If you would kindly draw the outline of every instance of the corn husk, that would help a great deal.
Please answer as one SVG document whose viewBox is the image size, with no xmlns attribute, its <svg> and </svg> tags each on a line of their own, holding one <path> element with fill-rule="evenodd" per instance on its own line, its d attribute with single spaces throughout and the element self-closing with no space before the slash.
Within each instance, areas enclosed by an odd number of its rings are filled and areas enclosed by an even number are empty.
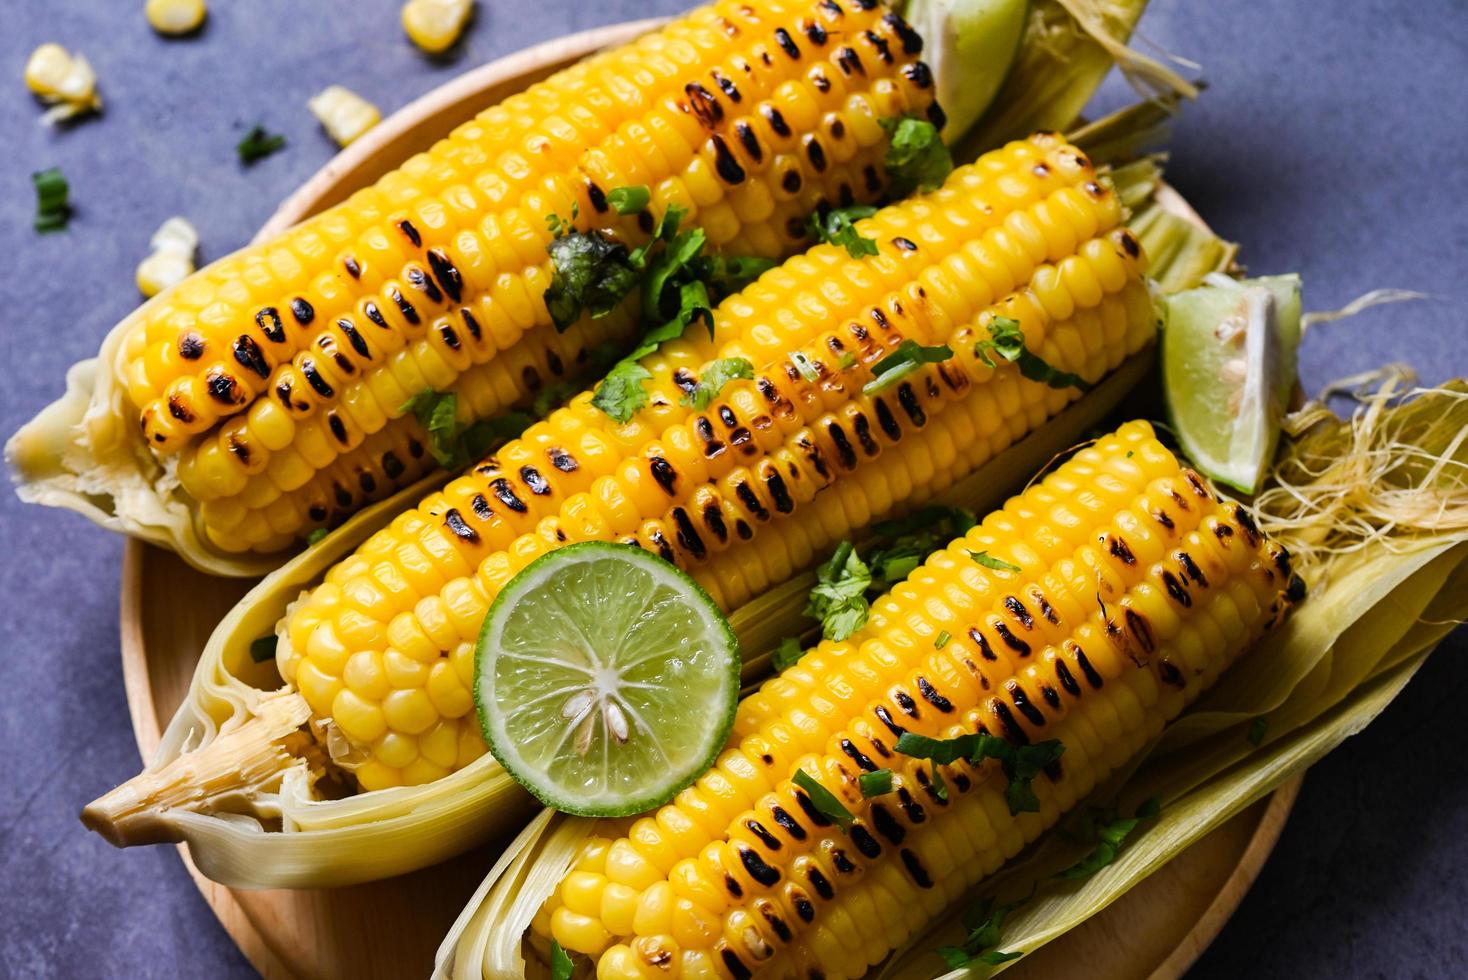
<svg viewBox="0 0 1468 980">
<path fill-rule="evenodd" d="M 1135 832 L 1114 862 L 1080 882 L 1053 877 L 1085 855 L 1090 846 L 1049 834 L 973 893 L 1006 901 L 1029 896 L 1004 926 L 1001 950 L 1032 952 L 1095 915 L 1174 857 L 1360 731 L 1392 701 L 1441 639 L 1468 616 L 1468 383 L 1457 382 L 1398 401 L 1400 376 L 1390 373 L 1349 422 L 1324 417 L 1289 443 L 1272 484 L 1253 507 L 1264 530 L 1296 551 L 1297 567 L 1315 587 L 1284 628 L 1270 635 L 1136 759 L 1093 794 L 1092 801 L 1130 812 L 1150 796 L 1162 801 L 1162 814 Z M 525 932 L 530 918 L 552 893 L 592 825 L 546 811 L 525 831 L 490 874 L 437 953 L 434 977 L 462 979 L 546 976 L 544 951 L 533 947 Z M 907 943 L 868 975 L 885 980 L 957 980 L 995 971 L 986 965 L 948 971 L 932 950 L 962 942 L 964 900 L 949 916 Z M 1249 738 L 1251 726 L 1266 717 L 1266 732 L 1257 747 Z"/>
</svg>

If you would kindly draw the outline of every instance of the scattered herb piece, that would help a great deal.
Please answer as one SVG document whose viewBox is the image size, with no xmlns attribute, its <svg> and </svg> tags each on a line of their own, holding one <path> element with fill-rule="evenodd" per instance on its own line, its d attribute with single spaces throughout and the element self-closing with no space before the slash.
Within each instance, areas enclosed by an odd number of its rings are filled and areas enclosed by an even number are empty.
<svg viewBox="0 0 1468 980">
<path fill-rule="evenodd" d="M 891 352 L 876 362 L 872 367 L 874 378 L 863 386 L 863 394 L 870 395 L 882 391 L 927 364 L 938 363 L 952 358 L 954 353 L 948 345 L 924 346 L 911 339 L 905 339 Z"/>
<path fill-rule="evenodd" d="M 968 553 L 972 560 L 982 566 L 990 569 L 1015 573 L 1019 573 L 1023 571 L 1021 567 L 991 556 L 985 551 L 969 551 Z"/>
<path fill-rule="evenodd" d="M 696 264 L 696 270 L 699 278 L 708 284 L 711 297 L 721 299 L 741 289 L 778 264 L 774 259 L 749 256 L 724 257 L 720 256 L 700 256 Z"/>
<path fill-rule="evenodd" d="M 607 195 L 607 200 L 620 215 L 636 214 L 646 210 L 651 198 L 650 189 L 645 185 L 614 187 Z"/>
<path fill-rule="evenodd" d="M 329 533 L 329 529 L 325 527 L 318 527 L 310 532 L 307 537 L 307 541 L 308 545 L 314 545 L 324 539 Z"/>
<path fill-rule="evenodd" d="M 946 802 L 949 798 L 946 781 L 943 776 L 942 770 L 935 764 L 930 767 L 930 778 L 933 791 L 939 800 Z"/>
<path fill-rule="evenodd" d="M 441 392 L 425 389 L 414 396 L 401 409 L 402 414 L 412 414 L 428 434 L 430 452 L 441 467 L 452 470 L 461 468 L 489 451 L 494 445 L 516 436 L 533 421 L 522 413 L 511 413 L 500 418 L 479 421 L 461 429 L 457 419 L 457 395 L 451 392 Z"/>
<path fill-rule="evenodd" d="M 877 208 L 863 204 L 850 207 L 835 209 L 819 209 L 811 214 L 807 222 L 807 229 L 817 241 L 844 247 L 849 255 L 854 258 L 879 254 L 876 240 L 861 236 L 853 224 L 857 221 L 877 214 Z"/>
<path fill-rule="evenodd" d="M 858 785 L 863 797 L 870 798 L 887 794 L 892 791 L 893 774 L 890 769 L 883 768 L 874 771 L 861 773 L 858 778 Z"/>
<path fill-rule="evenodd" d="M 652 374 L 635 360 L 624 360 L 616 365 L 597 386 L 592 401 L 592 405 L 619 423 L 625 423 L 648 402 L 648 395 L 643 386 L 644 381 L 651 379 Z"/>
<path fill-rule="evenodd" d="M 873 589 L 885 591 L 911 574 L 929 554 L 967 532 L 976 523 L 973 513 L 957 507 L 932 506 L 924 508 L 898 520 L 879 522 L 871 530 L 889 540 L 885 545 L 870 552 L 866 560 L 873 573 Z"/>
<path fill-rule="evenodd" d="M 842 354 L 838 362 L 839 365 L 842 370 L 849 370 L 857 365 L 857 358 L 852 354 L 848 352 Z"/>
<path fill-rule="evenodd" d="M 639 274 L 632 264 L 626 247 L 597 232 L 586 233 L 561 229 L 552 224 L 552 231 L 557 235 L 547 247 L 554 266 L 551 282 L 544 294 L 546 305 L 558 332 L 563 332 L 578 320 L 584 311 L 594 318 L 606 316 L 637 284 Z M 551 219 L 561 220 L 552 214 Z"/>
<path fill-rule="evenodd" d="M 1056 874 L 1056 878 L 1067 880 L 1077 880 L 1087 878 L 1113 862 L 1119 853 L 1123 843 L 1141 821 L 1155 817 L 1160 811 L 1160 805 L 1156 797 L 1147 799 L 1130 818 L 1118 818 L 1114 811 L 1103 815 L 1103 820 L 1093 823 L 1089 837 L 1096 845 L 1088 855 L 1076 864 Z"/>
<path fill-rule="evenodd" d="M 881 124 L 890 139 L 885 158 L 885 166 L 889 179 L 889 192 L 893 198 L 906 197 L 915 190 L 931 190 L 941 185 L 953 168 L 953 161 L 949 150 L 942 141 L 938 128 L 930 122 L 910 116 L 882 119 Z"/>
<path fill-rule="evenodd" d="M 819 371 L 810 358 L 801 351 L 795 350 L 788 353 L 788 358 L 805 380 L 811 383 L 817 382 L 820 377 Z"/>
<path fill-rule="evenodd" d="M 696 410 L 701 411 L 707 408 L 712 401 L 729 382 L 738 379 L 753 380 L 754 374 L 752 362 L 744 358 L 721 358 L 709 363 L 692 392 L 683 397 L 682 404 L 691 406 Z"/>
<path fill-rule="evenodd" d="M 792 779 L 793 784 L 806 792 L 818 812 L 844 829 L 848 828 L 854 820 L 853 814 L 844 806 L 842 802 L 803 769 L 798 769 Z"/>
<path fill-rule="evenodd" d="M 1023 378 L 1046 384 L 1049 388 L 1060 389 L 1074 387 L 1084 392 L 1093 386 L 1077 375 L 1056 369 L 1026 347 L 1023 331 L 1018 321 L 1007 317 L 993 317 L 988 324 L 992 339 L 977 342 L 974 356 L 990 367 L 998 366 L 989 355 L 994 354 L 1006 361 L 1017 364 Z"/>
<path fill-rule="evenodd" d="M 939 633 L 935 639 L 934 644 L 935 649 L 943 649 L 951 640 L 951 634 L 945 630 Z"/>
<path fill-rule="evenodd" d="M 276 659 L 277 638 L 274 634 L 260 637 L 252 641 L 249 648 L 249 654 L 253 663 L 262 663 Z"/>
<path fill-rule="evenodd" d="M 800 641 L 794 637 L 786 637 L 772 652 L 772 666 L 776 672 L 782 672 L 797 663 L 803 655 L 803 651 Z"/>
<path fill-rule="evenodd" d="M 34 229 L 43 234 L 65 229 L 71 215 L 69 200 L 69 184 L 59 168 L 54 167 L 31 174 L 37 197 L 37 209 L 34 221 Z"/>
<path fill-rule="evenodd" d="M 1061 757 L 1065 746 L 1057 738 L 1027 745 L 1015 746 L 1002 738 L 984 733 L 972 733 L 948 739 L 935 739 L 906 731 L 897 741 L 896 749 L 899 753 L 932 761 L 936 765 L 948 765 L 962 758 L 976 764 L 986 759 L 998 759 L 1007 779 L 1006 798 L 1011 813 L 1038 812 L 1039 803 L 1031 785 L 1034 777 Z"/>
<path fill-rule="evenodd" d="M 951 969 L 962 969 L 975 964 L 994 966 L 1020 957 L 1024 954 L 1018 951 L 1008 952 L 992 949 L 1000 942 L 1000 932 L 1006 917 L 1023 904 L 1023 900 L 996 906 L 993 898 L 987 898 L 973 905 L 963 916 L 963 924 L 969 934 L 960 947 L 941 947 L 935 951 Z"/>
<path fill-rule="evenodd" d="M 243 165 L 249 166 L 277 152 L 286 145 L 286 137 L 282 134 L 271 134 L 261 125 L 255 125 L 236 146 L 238 157 Z"/>
<path fill-rule="evenodd" d="M 817 570 L 818 583 L 811 591 L 803 614 L 821 622 L 824 638 L 834 641 L 843 641 L 865 625 L 869 614 L 869 605 L 864 595 L 871 584 L 871 573 L 849 540 L 841 543 L 830 559 Z"/>
<path fill-rule="evenodd" d="M 1254 719 L 1250 726 L 1247 737 L 1249 742 L 1253 745 L 1257 747 L 1261 745 L 1267 734 L 1268 728 L 1268 720 L 1267 716 L 1259 716 Z"/>
<path fill-rule="evenodd" d="M 556 940 L 552 939 L 550 952 L 551 960 L 551 980 L 570 980 L 573 972 L 573 963 L 569 955 Z"/>
</svg>

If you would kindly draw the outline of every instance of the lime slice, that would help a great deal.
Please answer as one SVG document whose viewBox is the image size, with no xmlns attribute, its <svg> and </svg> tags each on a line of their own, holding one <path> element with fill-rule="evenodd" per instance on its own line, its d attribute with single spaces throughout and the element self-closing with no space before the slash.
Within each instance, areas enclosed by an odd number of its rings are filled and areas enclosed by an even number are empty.
<svg viewBox="0 0 1468 980">
<path fill-rule="evenodd" d="M 1239 281 L 1213 274 L 1201 286 L 1164 299 L 1163 380 L 1169 415 L 1184 452 L 1208 477 L 1249 495 L 1257 491 L 1273 460 L 1282 420 L 1295 380 L 1301 309 L 1299 276 L 1290 275 Z"/>
<path fill-rule="evenodd" d="M 944 130 L 945 141 L 951 146 L 973 127 L 992 103 L 1017 56 L 1032 5 L 1026 0 L 910 0 L 902 14 L 920 35 L 930 42 L 923 53 L 936 79 L 938 102 L 943 106 L 947 120 Z"/>
<path fill-rule="evenodd" d="M 588 541 L 548 553 L 517 574 L 495 600 L 482 628 L 476 651 L 475 701 L 489 750 L 511 775 L 547 806 L 583 816 L 624 816 L 664 804 L 711 765 L 731 729 L 738 699 L 740 662 L 737 640 L 719 609 L 695 581 L 665 561 L 635 546 Z"/>
</svg>

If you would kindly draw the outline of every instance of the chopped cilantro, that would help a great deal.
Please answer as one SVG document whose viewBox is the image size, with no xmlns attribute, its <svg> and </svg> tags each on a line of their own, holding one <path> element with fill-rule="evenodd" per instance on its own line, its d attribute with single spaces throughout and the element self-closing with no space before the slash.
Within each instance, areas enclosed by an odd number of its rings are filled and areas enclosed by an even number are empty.
<svg viewBox="0 0 1468 980">
<path fill-rule="evenodd" d="M 994 966 L 1023 956 L 1021 951 L 999 951 L 993 948 L 999 944 L 1003 921 L 1024 902 L 1022 900 L 997 906 L 992 898 L 985 898 L 965 912 L 962 922 L 969 933 L 961 946 L 940 947 L 935 951 L 951 969 L 963 969 L 975 964 Z"/>
<path fill-rule="evenodd" d="M 1084 392 L 1090 389 L 1091 385 L 1077 375 L 1056 369 L 1026 347 L 1024 334 L 1018 321 L 1007 317 L 993 317 L 988 324 L 992 339 L 977 342 L 975 346 L 975 356 L 991 367 L 997 366 L 989 354 L 994 354 L 1018 366 L 1022 377 L 1058 389 L 1074 387 Z"/>
<path fill-rule="evenodd" d="M 941 185 L 953 168 L 952 156 L 942 140 L 937 127 L 930 122 L 910 116 L 882 119 L 881 124 L 890 139 L 885 158 L 885 166 L 890 181 L 889 190 L 894 198 L 906 197 L 915 190 L 931 190 Z"/>
<path fill-rule="evenodd" d="M 1064 745 L 1057 738 L 1027 745 L 1016 746 L 1002 738 L 984 733 L 972 733 L 948 739 L 937 739 L 908 732 L 897 739 L 896 749 L 899 753 L 932 761 L 935 766 L 951 764 L 961 758 L 975 764 L 990 758 L 998 760 L 1008 781 L 1006 799 L 1011 813 L 1037 812 L 1039 805 L 1031 784 L 1035 776 L 1057 760 L 1064 751 Z"/>
<path fill-rule="evenodd" d="M 37 197 L 37 209 L 33 225 L 36 232 L 47 233 L 64 229 L 71 215 L 69 200 L 69 184 L 59 168 L 53 167 L 42 171 L 33 172 L 31 176 Z"/>
<path fill-rule="evenodd" d="M 711 297 L 721 299 L 741 289 L 778 264 L 774 259 L 749 256 L 737 257 L 700 256 L 695 265 L 698 277 L 708 284 Z"/>
<path fill-rule="evenodd" d="M 425 389 L 414 396 L 399 410 L 404 414 L 412 414 L 428 434 L 430 452 L 441 467 L 452 470 L 461 468 L 486 453 L 497 444 L 516 436 L 531 423 L 529 417 L 521 413 L 512 413 L 500 418 L 479 421 L 461 429 L 457 417 L 457 395 L 451 392 L 441 392 Z"/>
<path fill-rule="evenodd" d="M 720 358 L 709 363 L 692 392 L 684 396 L 682 403 L 690 406 L 699 411 L 706 409 L 727 383 L 736 379 L 753 379 L 754 375 L 753 364 L 746 358 Z"/>
<path fill-rule="evenodd" d="M 652 374 L 635 360 L 624 360 L 616 365 L 597 386 L 592 401 L 592 405 L 619 423 L 625 423 L 648 402 L 648 395 L 643 386 L 644 381 L 651 379 Z"/>
<path fill-rule="evenodd" d="M 906 339 L 872 366 L 874 378 L 863 386 L 863 394 L 872 395 L 889 387 L 926 364 L 939 363 L 953 357 L 953 350 L 946 345 L 924 346 L 911 339 Z"/>
<path fill-rule="evenodd" d="M 975 523 L 974 514 L 961 508 L 934 505 L 921 509 L 901 519 L 876 523 L 871 530 L 889 540 L 885 545 L 870 552 L 866 560 L 873 573 L 873 587 L 883 592 L 910 575 L 929 554 L 967 532 Z"/>
<path fill-rule="evenodd" d="M 854 817 L 847 807 L 833 794 L 803 769 L 798 769 L 791 780 L 795 786 L 805 791 L 818 812 L 845 830 L 852 824 Z"/>
<path fill-rule="evenodd" d="M 817 241 L 844 247 L 849 255 L 854 258 L 879 254 L 876 240 L 864 237 L 855 229 L 854 222 L 877 214 L 877 208 L 869 206 L 857 205 L 852 207 L 836 209 L 824 208 L 812 213 L 806 227 Z"/>
<path fill-rule="evenodd" d="M 858 776 L 858 786 L 864 798 L 869 798 L 884 795 L 892 791 L 893 774 L 890 769 L 883 768 L 870 772 L 864 772 Z"/>
<path fill-rule="evenodd" d="M 862 561 L 850 541 L 843 541 L 829 560 L 817 570 L 818 584 L 811 590 L 804 614 L 821 622 L 824 638 L 837 642 L 845 640 L 865 625 L 870 609 L 865 594 L 871 583 L 871 571 Z"/>
<path fill-rule="evenodd" d="M 252 641 L 249 648 L 249 654 L 253 663 L 262 663 L 276 659 L 277 638 L 274 634 L 260 637 Z"/>
<path fill-rule="evenodd" d="M 934 648 L 941 650 L 952 640 L 951 634 L 945 630 L 938 634 L 934 641 Z"/>
<path fill-rule="evenodd" d="M 650 189 L 645 185 L 616 187 L 607 193 L 607 200 L 620 215 L 626 215 L 640 213 L 646 209 L 651 199 Z"/>
<path fill-rule="evenodd" d="M 1268 725 L 1268 717 L 1262 715 L 1255 718 L 1250 726 L 1247 737 L 1249 742 L 1256 747 L 1261 745 L 1267 735 Z"/>
<path fill-rule="evenodd" d="M 554 266 L 551 282 L 543 296 L 557 331 L 563 332 L 576 322 L 585 311 L 595 318 L 608 315 L 637 284 L 638 273 L 625 246 L 598 232 L 561 231 L 547 247 Z"/>
<path fill-rule="evenodd" d="M 782 672 L 797 663 L 802 656 L 804 651 L 798 638 L 786 636 L 772 652 L 772 666 L 776 672 Z"/>
<path fill-rule="evenodd" d="M 261 125 L 255 125 L 236 146 L 237 153 L 242 165 L 249 166 L 282 149 L 286 143 L 286 137 L 281 134 L 271 134 Z"/>
<path fill-rule="evenodd" d="M 312 530 L 307 536 L 307 541 L 308 545 L 314 545 L 324 539 L 329 533 L 329 529 L 325 527 L 319 527 Z"/>
<path fill-rule="evenodd" d="M 550 951 L 551 961 L 551 980 L 570 980 L 573 972 L 573 963 L 569 955 L 561 946 L 557 940 L 552 939 Z"/>
<path fill-rule="evenodd" d="M 968 551 L 969 555 L 973 561 L 982 566 L 990 569 L 1015 573 L 1019 573 L 1023 571 L 1021 567 L 991 556 L 985 551 Z"/>
<path fill-rule="evenodd" d="M 795 350 L 788 353 L 788 358 L 805 380 L 811 383 L 818 381 L 820 377 L 819 371 L 812 360 L 801 351 Z"/>
<path fill-rule="evenodd" d="M 1115 860 L 1123 843 L 1141 821 L 1155 817 L 1161 810 L 1157 798 L 1153 797 L 1144 802 L 1131 818 L 1119 818 L 1114 811 L 1102 814 L 1100 820 L 1092 818 L 1084 839 L 1095 843 L 1093 850 L 1084 858 L 1072 866 L 1056 874 L 1057 879 L 1077 880 L 1089 877 Z"/>
</svg>

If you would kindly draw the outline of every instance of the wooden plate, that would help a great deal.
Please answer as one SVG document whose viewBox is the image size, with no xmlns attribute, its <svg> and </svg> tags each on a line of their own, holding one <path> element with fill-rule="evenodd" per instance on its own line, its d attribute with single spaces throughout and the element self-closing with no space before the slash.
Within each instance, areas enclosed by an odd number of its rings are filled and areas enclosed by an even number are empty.
<svg viewBox="0 0 1468 980">
<path fill-rule="evenodd" d="M 397 978 L 428 975 L 439 941 L 494 858 L 496 843 L 445 864 L 388 881 L 328 891 L 252 891 L 227 889 L 199 875 L 182 846 L 180 852 L 202 894 L 249 961 L 267 978 Z M 1164 979 L 1179 977 L 1217 934 L 1253 882 L 1278 837 L 1298 790 L 1298 779 L 1231 820 L 1089 923 L 1042 949 L 1007 974 L 1013 978 Z M 163 729 L 188 690 L 197 656 L 217 621 L 253 583 L 207 577 L 169 553 L 129 540 L 124 555 L 120 612 L 124 679 L 136 739 L 145 760 L 154 754 Z M 650 20 L 589 31 L 540 45 L 465 73 L 394 114 L 328 164 L 283 204 L 259 234 L 267 237 L 348 196 L 484 108 L 598 48 L 624 42 L 658 23 Z"/>
</svg>

